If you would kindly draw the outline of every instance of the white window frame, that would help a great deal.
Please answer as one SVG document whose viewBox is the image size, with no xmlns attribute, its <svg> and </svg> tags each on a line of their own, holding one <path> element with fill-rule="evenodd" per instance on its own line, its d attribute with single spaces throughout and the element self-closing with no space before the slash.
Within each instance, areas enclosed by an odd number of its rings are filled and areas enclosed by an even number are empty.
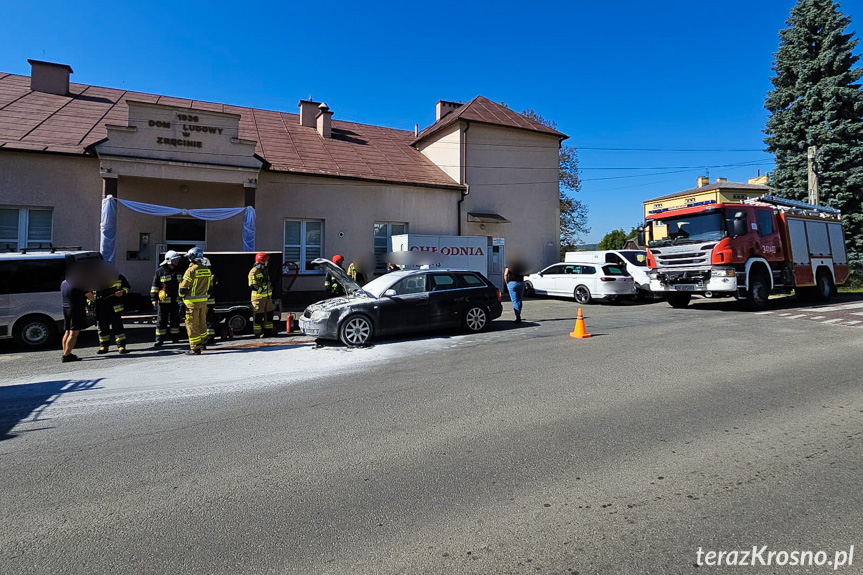
<svg viewBox="0 0 863 575">
<path fill-rule="evenodd" d="M 409 222 L 385 221 L 375 221 L 373 228 L 373 252 L 376 247 L 374 244 L 375 239 L 378 239 L 374 235 L 374 226 L 386 224 L 387 233 L 386 237 L 387 243 L 386 253 L 392 251 L 392 225 L 404 225 L 404 230 L 403 234 L 409 233 Z M 386 264 L 382 267 L 377 267 L 377 253 L 375 253 L 375 264 L 376 262 L 375 272 L 386 269 Z"/>
<path fill-rule="evenodd" d="M 18 210 L 18 223 L 17 238 L 0 238 L 0 243 L 16 243 L 15 251 L 19 251 L 22 249 L 35 249 L 29 247 L 29 215 L 30 211 L 46 211 L 51 213 L 51 221 L 50 238 L 46 241 L 33 242 L 41 244 L 50 244 L 44 247 L 53 247 L 53 208 L 49 207 L 27 206 L 16 206 L 0 205 L 0 209 Z"/>
<path fill-rule="evenodd" d="M 287 264 L 286 248 L 291 247 L 295 248 L 299 247 L 300 251 L 299 262 L 297 262 L 299 267 L 299 275 L 321 275 L 325 272 L 322 269 L 304 270 L 306 259 L 306 250 L 307 246 L 306 239 L 306 224 L 309 222 L 320 223 L 321 229 L 321 244 L 315 247 L 320 247 L 320 257 L 325 257 L 325 231 L 326 227 L 324 219 L 314 218 L 285 218 L 282 225 L 283 233 L 283 261 Z M 286 229 L 286 222 L 300 222 L 300 244 L 287 244 Z"/>
</svg>

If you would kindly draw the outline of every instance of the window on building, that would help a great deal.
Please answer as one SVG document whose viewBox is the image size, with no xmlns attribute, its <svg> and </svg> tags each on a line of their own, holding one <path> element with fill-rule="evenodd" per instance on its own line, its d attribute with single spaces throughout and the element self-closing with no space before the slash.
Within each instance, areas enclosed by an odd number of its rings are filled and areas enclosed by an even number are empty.
<svg viewBox="0 0 863 575">
<path fill-rule="evenodd" d="M 165 218 L 165 242 L 168 248 L 182 253 L 193 247 L 197 246 L 206 247 L 206 221 L 193 218 Z"/>
<path fill-rule="evenodd" d="M 407 234 L 408 223 L 383 222 L 374 224 L 374 252 L 376 260 L 376 271 L 382 271 L 386 270 L 387 264 L 382 258 L 383 255 L 392 251 L 392 236 L 395 235 Z"/>
<path fill-rule="evenodd" d="M 293 262 L 298 265 L 300 273 L 320 273 L 321 269 L 310 263 L 315 259 L 323 256 L 323 220 L 286 220 L 284 235 L 284 259 L 285 263 Z"/>
<path fill-rule="evenodd" d="M 40 208 L 0 208 L 0 251 L 13 251 L 24 248 L 52 247 L 52 223 L 53 215 L 52 210 Z"/>
</svg>

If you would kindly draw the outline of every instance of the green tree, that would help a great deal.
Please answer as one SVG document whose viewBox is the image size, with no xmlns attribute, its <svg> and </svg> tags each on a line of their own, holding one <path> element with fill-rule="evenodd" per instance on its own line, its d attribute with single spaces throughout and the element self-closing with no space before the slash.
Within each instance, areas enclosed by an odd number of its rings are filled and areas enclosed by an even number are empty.
<svg viewBox="0 0 863 575">
<path fill-rule="evenodd" d="M 799 0 L 792 10 L 785 29 L 779 32 L 780 42 L 773 66 L 772 90 L 767 95 L 765 107 L 771 113 L 765 130 L 767 150 L 775 155 L 776 168 L 773 174 L 773 184 L 778 195 L 804 200 L 808 197 L 807 152 L 809 146 L 818 146 L 815 165 L 819 185 L 819 196 L 823 204 L 840 209 L 843 213 L 851 265 L 860 270 L 863 265 L 863 91 L 857 82 L 863 74 L 863 70 L 853 67 L 860 58 L 852 53 L 858 42 L 853 33 L 846 31 L 850 23 L 833 0 Z"/>
<path fill-rule="evenodd" d="M 560 248 L 561 260 L 565 251 L 573 251 L 575 245 L 582 241 L 582 236 L 589 233 L 590 229 L 587 225 L 588 206 L 572 196 L 581 190 L 581 185 L 577 151 L 574 146 L 562 145 L 559 151 L 559 189 L 560 211 Z M 533 110 L 522 110 L 522 115 L 551 128 L 556 129 L 556 123 L 541 116 Z"/>
<path fill-rule="evenodd" d="M 616 229 L 606 234 L 600 241 L 598 245 L 598 250 L 617 250 L 623 248 L 628 238 L 624 229 Z"/>
</svg>

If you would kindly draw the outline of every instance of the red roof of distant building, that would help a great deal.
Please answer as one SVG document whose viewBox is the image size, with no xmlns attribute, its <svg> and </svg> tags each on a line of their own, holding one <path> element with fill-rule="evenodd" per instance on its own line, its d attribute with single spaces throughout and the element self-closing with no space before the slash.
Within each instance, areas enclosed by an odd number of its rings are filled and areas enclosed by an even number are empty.
<svg viewBox="0 0 863 575">
<path fill-rule="evenodd" d="M 478 96 L 446 115 L 435 123 L 421 131 L 411 144 L 419 143 L 427 137 L 461 120 L 470 121 L 519 129 L 555 136 L 565 140 L 568 136 L 552 128 L 533 120 L 506 107 L 481 96 Z"/>
</svg>

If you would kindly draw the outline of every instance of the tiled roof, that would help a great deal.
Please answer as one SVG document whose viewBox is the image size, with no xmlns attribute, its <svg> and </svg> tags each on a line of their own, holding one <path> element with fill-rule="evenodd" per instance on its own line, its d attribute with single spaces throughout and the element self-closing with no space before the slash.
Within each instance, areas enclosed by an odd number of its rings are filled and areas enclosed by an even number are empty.
<svg viewBox="0 0 863 575">
<path fill-rule="evenodd" d="M 707 185 L 682 191 L 645 201 L 644 203 L 659 201 L 679 197 L 716 190 L 759 191 L 765 193 L 770 191 L 770 186 L 762 184 L 754 184 L 730 182 L 717 182 Z"/>
<path fill-rule="evenodd" d="M 411 147 L 414 132 L 336 120 L 332 121 L 332 138 L 321 138 L 315 128 L 300 126 L 298 114 L 294 114 L 141 93 L 74 83 L 70 83 L 70 96 L 64 96 L 31 91 L 30 76 L 0 73 L 0 150 L 20 150 L 75 154 L 83 154 L 88 147 L 107 137 L 105 124 L 128 125 L 128 100 L 147 102 L 194 109 L 240 114 L 240 138 L 257 141 L 256 153 L 268 162 L 274 171 L 356 178 L 388 182 L 462 188 L 420 152 Z"/>
<path fill-rule="evenodd" d="M 478 96 L 454 110 L 430 126 L 421 131 L 411 144 L 419 143 L 427 137 L 455 123 L 460 120 L 464 120 L 525 130 L 556 136 L 562 139 L 569 138 L 564 134 L 492 101 L 482 96 Z"/>
</svg>

